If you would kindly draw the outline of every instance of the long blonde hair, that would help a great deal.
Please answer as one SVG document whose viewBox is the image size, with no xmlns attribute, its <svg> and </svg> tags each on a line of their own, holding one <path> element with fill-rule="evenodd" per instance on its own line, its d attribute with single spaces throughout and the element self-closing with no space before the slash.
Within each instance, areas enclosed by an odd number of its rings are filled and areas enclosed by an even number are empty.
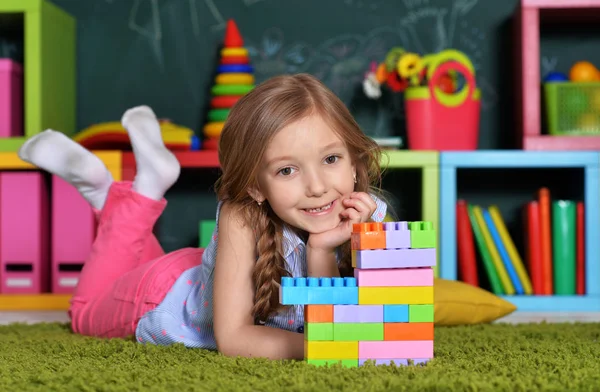
<svg viewBox="0 0 600 392">
<path fill-rule="evenodd" d="M 357 182 L 354 190 L 379 194 L 382 174 L 380 163 L 381 152 L 379 146 L 363 133 L 349 111 L 337 96 L 315 77 L 307 74 L 295 74 L 274 77 L 258 85 L 234 105 L 221 133 L 218 151 L 222 174 L 216 184 L 217 197 L 221 201 L 235 205 L 248 226 L 252 227 L 257 236 L 257 260 L 253 272 L 255 292 L 253 314 L 256 320 L 266 320 L 268 316 L 279 308 L 278 287 L 282 276 L 289 276 L 286 266 L 283 249 L 283 222 L 273 212 L 266 202 L 259 206 L 249 195 L 248 190 L 255 186 L 260 163 L 268 144 L 277 132 L 288 125 L 312 114 L 318 114 L 325 120 L 346 144 L 356 168 Z M 352 272 L 348 242 L 341 248 L 343 257 L 340 262 L 340 270 L 344 276 Z"/>
</svg>

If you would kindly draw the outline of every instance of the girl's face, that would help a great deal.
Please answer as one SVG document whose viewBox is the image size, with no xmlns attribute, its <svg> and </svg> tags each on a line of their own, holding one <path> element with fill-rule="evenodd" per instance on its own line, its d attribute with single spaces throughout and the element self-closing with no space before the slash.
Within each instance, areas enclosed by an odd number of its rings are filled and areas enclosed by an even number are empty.
<svg viewBox="0 0 600 392">
<path fill-rule="evenodd" d="M 350 154 L 344 143 L 320 116 L 312 115 L 289 125 L 278 132 L 268 146 L 262 159 L 258 177 L 259 189 L 249 192 L 258 201 L 267 200 L 275 213 L 288 224 L 312 234 L 320 233 L 336 227 L 341 221 L 340 214 L 344 209 L 341 201 L 354 191 L 355 167 L 352 162 Z"/>
</svg>

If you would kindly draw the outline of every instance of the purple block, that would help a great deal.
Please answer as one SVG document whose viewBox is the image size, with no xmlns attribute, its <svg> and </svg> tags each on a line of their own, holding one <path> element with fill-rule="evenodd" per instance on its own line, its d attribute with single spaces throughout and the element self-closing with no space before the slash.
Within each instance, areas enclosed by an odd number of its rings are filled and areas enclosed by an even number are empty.
<svg viewBox="0 0 600 392">
<path fill-rule="evenodd" d="M 333 323 L 344 323 L 383 322 L 383 317 L 384 313 L 383 309 L 383 305 L 334 305 L 333 316 L 334 318 Z"/>
<path fill-rule="evenodd" d="M 411 247 L 410 232 L 408 226 L 408 222 L 404 221 L 400 222 L 384 222 L 384 229 L 386 237 L 386 249 L 406 249 Z"/>
<path fill-rule="evenodd" d="M 355 268 L 365 269 L 388 268 L 432 267 L 436 265 L 436 248 L 424 248 L 422 249 L 414 249 L 358 250 L 352 251 L 352 263 Z"/>
<path fill-rule="evenodd" d="M 408 365 L 408 359 L 359 359 L 359 366 L 363 366 L 367 361 L 374 361 L 376 365 L 391 365 L 393 361 L 393 363 L 397 366 L 403 365 L 406 366 Z M 412 359 L 414 365 L 425 364 L 431 360 L 431 358 L 427 358 L 423 359 Z"/>
</svg>

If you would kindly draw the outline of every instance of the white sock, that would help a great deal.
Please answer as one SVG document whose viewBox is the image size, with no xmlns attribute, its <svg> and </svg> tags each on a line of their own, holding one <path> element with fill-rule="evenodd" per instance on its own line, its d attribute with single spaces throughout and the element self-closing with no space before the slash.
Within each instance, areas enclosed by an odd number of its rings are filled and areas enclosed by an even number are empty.
<svg viewBox="0 0 600 392">
<path fill-rule="evenodd" d="M 178 179 L 180 172 L 180 164 L 172 152 L 167 149 L 163 141 L 160 126 L 154 112 L 148 106 L 138 106 L 126 111 L 122 118 L 122 123 L 129 135 L 136 162 L 136 175 L 131 188 L 142 195 L 155 200 L 161 200 L 166 192 Z"/>
<path fill-rule="evenodd" d="M 95 155 L 62 133 L 51 130 L 46 130 L 26 141 L 17 152 L 20 159 L 61 178 L 75 187 L 84 198 L 95 208 L 99 210 L 103 208 L 110 186 L 113 181 L 112 175 L 101 160 Z"/>
</svg>

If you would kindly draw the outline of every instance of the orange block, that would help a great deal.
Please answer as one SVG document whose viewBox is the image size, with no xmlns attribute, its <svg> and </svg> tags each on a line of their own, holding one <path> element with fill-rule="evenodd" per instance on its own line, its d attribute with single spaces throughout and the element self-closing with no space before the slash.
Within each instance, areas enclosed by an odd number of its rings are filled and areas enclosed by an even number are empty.
<svg viewBox="0 0 600 392">
<path fill-rule="evenodd" d="M 394 341 L 403 340 L 409 341 L 430 340 L 428 341 L 434 340 L 434 323 L 416 322 L 418 323 L 384 323 L 384 340 L 396 340 Z"/>
<path fill-rule="evenodd" d="M 353 225 L 353 231 L 351 234 L 351 249 L 354 250 L 381 249 L 386 249 L 386 234 L 383 228 L 383 223 L 379 222 L 367 222 L 365 223 L 358 223 Z"/>
<path fill-rule="evenodd" d="M 333 323 L 333 305 L 316 305 L 305 305 L 304 312 L 305 323 Z"/>
</svg>

